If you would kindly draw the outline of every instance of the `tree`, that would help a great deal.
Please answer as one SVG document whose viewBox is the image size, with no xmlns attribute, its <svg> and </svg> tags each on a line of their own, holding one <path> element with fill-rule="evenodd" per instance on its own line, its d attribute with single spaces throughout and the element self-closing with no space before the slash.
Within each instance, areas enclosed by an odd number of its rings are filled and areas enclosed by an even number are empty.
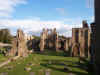
<svg viewBox="0 0 100 75">
<path fill-rule="evenodd" d="M 11 43 L 11 41 L 13 38 L 14 37 L 10 34 L 10 30 L 8 29 L 1 29 L 0 32 L 0 42 L 7 43 Z"/>
</svg>

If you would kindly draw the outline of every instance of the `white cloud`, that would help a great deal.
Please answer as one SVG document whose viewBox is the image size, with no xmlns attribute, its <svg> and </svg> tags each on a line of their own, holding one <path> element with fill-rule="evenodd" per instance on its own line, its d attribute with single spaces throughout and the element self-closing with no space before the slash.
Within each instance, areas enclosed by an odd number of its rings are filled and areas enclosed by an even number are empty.
<svg viewBox="0 0 100 75">
<path fill-rule="evenodd" d="M 3 20 L 5 19 L 0 20 L 0 28 L 9 28 L 13 34 L 15 34 L 17 29 L 19 28 L 23 29 L 24 32 L 27 33 L 31 34 L 40 35 L 41 32 L 43 28 L 47 28 L 51 29 L 56 28 L 58 33 L 61 35 L 67 36 L 71 36 L 72 34 L 71 35 L 72 31 L 72 28 L 77 28 L 82 27 L 82 20 L 84 20 L 84 19 L 77 17 L 79 18 L 66 19 L 58 21 L 44 21 L 39 18 L 40 17 L 35 17 L 30 19 L 30 16 L 28 19 L 16 20 L 9 19 Z M 92 21 L 92 18 L 88 19 Z"/>
<path fill-rule="evenodd" d="M 81 22 L 83 18 L 78 18 L 80 17 L 76 18 L 66 19 L 59 21 L 43 21 L 39 18 L 41 17 L 34 17 L 34 18 L 30 16 L 28 17 L 26 18 L 28 19 L 17 20 L 13 20 L 11 19 L 12 15 L 12 14 L 14 11 L 16 6 L 20 4 L 26 4 L 27 2 L 27 0 L 0 0 L 0 29 L 3 28 L 9 28 L 13 34 L 15 34 L 17 29 L 19 28 L 23 29 L 25 33 L 32 33 L 37 35 L 38 33 L 38 36 L 43 28 L 47 28 L 51 29 L 56 28 L 60 35 L 71 36 L 71 29 L 74 27 L 79 27 L 83 26 L 81 24 Z M 65 16 L 66 14 L 66 13 L 64 8 L 56 8 L 57 11 L 61 14 Z M 92 16 L 91 20 L 93 20 L 93 18 Z M 2 19 L 2 18 L 6 18 L 7 19 Z M 90 20 L 90 18 L 88 19 Z"/>
<path fill-rule="evenodd" d="M 70 31 L 72 27 L 71 26 L 71 25 L 64 24 L 64 22 L 62 21 L 44 21 L 31 19 L 19 20 L 11 20 L 7 19 L 9 20 L 0 20 L 0 28 L 4 27 L 7 28 L 12 29 L 12 32 L 15 33 L 18 28 L 19 28 L 23 29 L 25 33 L 31 33 L 35 34 L 38 33 L 38 35 L 39 35 L 43 28 L 47 28 L 51 29 L 56 28 L 59 33 L 59 34 L 63 34 L 67 32 L 68 31 Z M 70 32 L 69 34 L 71 34 Z"/>
<path fill-rule="evenodd" d="M 0 0 L 0 18 L 5 18 L 3 17 L 7 18 L 11 17 L 11 15 L 13 12 L 16 6 L 20 4 L 26 4 L 27 2 L 26 1 L 28 0 Z"/>
</svg>

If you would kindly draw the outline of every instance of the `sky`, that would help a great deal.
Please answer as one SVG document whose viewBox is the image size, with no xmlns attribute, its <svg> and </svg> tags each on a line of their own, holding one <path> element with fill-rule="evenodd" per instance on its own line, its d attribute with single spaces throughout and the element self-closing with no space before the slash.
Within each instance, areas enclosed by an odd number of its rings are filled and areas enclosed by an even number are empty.
<svg viewBox="0 0 100 75">
<path fill-rule="evenodd" d="M 25 32 L 23 33 L 37 35 L 39 36 L 43 28 L 47 28 L 51 29 L 56 28 L 58 33 L 61 35 L 67 36 L 71 36 L 72 31 L 71 33 L 72 28 L 78 27 L 82 27 L 82 20 L 87 20 L 87 21 L 89 24 L 94 21 L 94 15 L 93 0 L 0 0 L 0 29 L 7 28 L 9 28 L 12 34 L 15 35 L 18 28 L 22 29 Z"/>
</svg>

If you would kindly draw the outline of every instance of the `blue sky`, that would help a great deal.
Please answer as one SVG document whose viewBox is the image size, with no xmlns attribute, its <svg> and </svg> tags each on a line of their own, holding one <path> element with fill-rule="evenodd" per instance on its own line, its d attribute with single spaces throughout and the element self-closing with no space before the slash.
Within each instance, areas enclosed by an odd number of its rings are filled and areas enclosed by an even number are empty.
<svg viewBox="0 0 100 75">
<path fill-rule="evenodd" d="M 88 8 L 88 0 L 0 0 L 0 28 L 9 28 L 13 34 L 17 32 L 15 31 L 19 28 L 21 28 L 23 29 L 25 33 L 32 33 L 36 35 L 39 35 L 42 29 L 45 28 L 57 28 L 58 33 L 66 36 L 71 36 L 71 28 L 74 27 L 79 27 L 83 26 L 81 24 L 82 20 L 87 20 L 88 23 L 91 23 L 93 20 L 94 14 L 93 5 L 91 2 L 92 8 Z"/>
<path fill-rule="evenodd" d="M 87 8 L 87 1 L 85 0 L 27 0 L 27 4 L 25 5 L 21 5 L 17 7 L 16 8 L 16 12 L 13 13 L 13 18 L 16 19 L 23 19 L 29 17 L 29 16 L 34 17 L 41 17 L 42 20 L 60 20 L 64 18 L 69 18 L 84 17 L 89 17 L 93 16 L 93 8 Z M 61 8 L 63 9 L 65 10 L 61 10 Z M 58 11 L 57 9 L 58 7 Z"/>
</svg>

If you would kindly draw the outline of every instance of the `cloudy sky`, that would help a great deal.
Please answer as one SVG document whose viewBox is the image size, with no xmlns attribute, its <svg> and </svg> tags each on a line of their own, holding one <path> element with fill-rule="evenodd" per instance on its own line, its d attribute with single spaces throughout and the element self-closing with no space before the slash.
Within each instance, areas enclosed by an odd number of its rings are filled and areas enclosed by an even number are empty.
<svg viewBox="0 0 100 75">
<path fill-rule="evenodd" d="M 10 29 L 12 34 L 16 34 L 16 30 L 19 28 L 23 29 L 24 32 L 29 34 L 40 35 L 41 30 L 44 28 L 56 28 L 59 33 L 59 34 L 67 36 L 71 36 L 71 29 L 74 27 L 81 27 L 82 25 L 82 20 L 87 20 L 88 23 L 90 23 L 92 22 L 94 17 L 93 6 L 93 0 L 90 0 L 90 3 L 89 0 L 0 0 L 0 29 L 4 28 L 8 28 Z"/>
</svg>

